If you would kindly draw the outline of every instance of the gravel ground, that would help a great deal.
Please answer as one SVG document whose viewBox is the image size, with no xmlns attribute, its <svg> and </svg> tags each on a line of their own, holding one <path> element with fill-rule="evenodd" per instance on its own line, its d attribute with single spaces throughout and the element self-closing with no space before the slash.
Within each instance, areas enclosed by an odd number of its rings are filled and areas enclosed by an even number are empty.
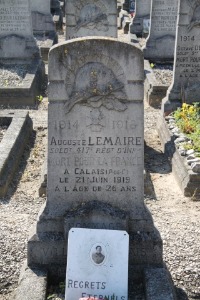
<svg viewBox="0 0 200 300">
<path fill-rule="evenodd" d="M 156 78 L 159 84 L 170 85 L 172 81 L 173 77 L 173 65 L 165 65 L 157 64 L 153 67 L 153 71 Z"/>
<path fill-rule="evenodd" d="M 26 74 L 28 70 L 28 66 L 26 65 L 19 65 L 15 64 L 17 65 L 13 65 L 5 67 L 6 66 L 2 67 L 0 65 L 0 86 L 3 87 L 15 86 L 19 86 L 21 85 Z"/>
<path fill-rule="evenodd" d="M 183 196 L 179 188 L 171 171 L 170 161 L 162 152 L 156 129 L 156 120 L 160 111 L 145 105 L 145 139 L 146 143 L 145 152 L 145 166 L 150 175 L 154 191 L 151 195 L 145 195 L 145 202 L 149 208 L 153 216 L 155 224 L 159 231 L 163 240 L 164 246 L 164 250 L 163 257 L 174 281 L 177 290 L 178 300 L 185 300 L 200 299 L 200 207 L 200 202 L 195 202 L 190 199 Z M 38 190 L 40 181 L 41 167 L 44 161 L 45 153 L 45 147 L 47 140 L 47 97 L 39 106 L 38 110 L 30 110 L 30 116 L 32 117 L 34 125 L 34 130 L 20 162 L 19 169 L 11 185 L 7 196 L 0 200 L 0 283 L 0 300 L 12 300 L 14 291 L 17 285 L 20 269 L 26 257 L 27 241 L 30 228 L 35 223 L 39 209 L 44 202 L 45 198 L 38 197 Z M 58 295 L 53 299 L 64 299 L 63 295 Z M 143 299 L 138 296 L 130 300 Z"/>
<path fill-rule="evenodd" d="M 183 196 L 171 172 L 170 164 L 168 158 L 161 152 L 161 148 L 156 129 L 156 121 L 159 111 L 145 105 L 145 139 L 146 143 L 145 156 L 145 163 L 147 171 L 150 173 L 154 189 L 155 194 L 144 198 L 147 205 L 152 213 L 156 226 L 160 232 L 164 243 L 164 259 L 170 271 L 177 289 L 178 299 L 200 299 L 199 273 L 200 267 L 200 202 L 195 202 L 190 199 Z M 0 200 L 0 224 L 1 228 L 0 235 L 0 300 L 11 300 L 13 296 L 13 292 L 17 285 L 20 269 L 26 256 L 26 250 L 28 234 L 31 226 L 36 220 L 37 214 L 41 206 L 44 202 L 46 198 L 38 198 L 38 192 L 41 169 L 44 159 L 47 136 L 47 100 L 45 99 L 38 111 L 29 111 L 34 123 L 34 131 L 24 154 L 21 160 L 19 170 L 12 183 L 7 197 Z M 61 295 L 58 299 L 65 299 Z"/>
</svg>

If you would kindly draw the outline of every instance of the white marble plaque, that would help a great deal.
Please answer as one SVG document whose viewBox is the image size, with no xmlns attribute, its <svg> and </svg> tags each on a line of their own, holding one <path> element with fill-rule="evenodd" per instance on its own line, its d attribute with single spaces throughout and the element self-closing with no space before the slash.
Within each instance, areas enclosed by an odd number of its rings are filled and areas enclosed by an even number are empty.
<svg viewBox="0 0 200 300">
<path fill-rule="evenodd" d="M 129 237 L 126 231 L 104 230 L 73 228 L 69 231 L 68 244 L 67 270 L 66 277 L 66 287 L 65 300 L 78 300 L 84 297 L 93 297 L 96 299 L 102 299 L 106 298 L 116 300 L 128 300 L 128 259 Z"/>
</svg>

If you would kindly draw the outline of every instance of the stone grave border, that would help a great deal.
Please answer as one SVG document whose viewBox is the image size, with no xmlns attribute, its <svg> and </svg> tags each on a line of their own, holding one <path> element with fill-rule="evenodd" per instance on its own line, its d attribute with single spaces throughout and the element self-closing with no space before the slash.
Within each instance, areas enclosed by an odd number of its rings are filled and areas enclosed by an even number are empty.
<svg viewBox="0 0 200 300">
<path fill-rule="evenodd" d="M 23 266 L 22 266 L 18 283 L 18 286 L 15 292 L 13 300 L 28 300 L 32 299 L 37 300 L 46 300 L 48 283 L 48 275 L 46 269 L 30 268 L 28 267 L 25 261 Z M 163 267 L 159 268 L 155 268 L 147 267 L 144 271 L 144 276 L 146 284 L 144 284 L 144 292 L 146 300 L 161 299 L 169 300 L 176 299 L 176 295 L 171 276 L 167 268 Z M 130 285 L 128 293 L 128 299 L 130 300 Z"/>
<path fill-rule="evenodd" d="M 9 126 L 0 144 L 0 154 L 1 152 L 0 161 L 0 197 L 5 197 L 7 191 L 10 183 L 19 164 L 20 158 L 26 145 L 28 139 L 33 128 L 32 124 L 32 120 L 31 120 L 27 111 L 6 111 L 2 110 L 4 111 L 0 111 L 0 122 L 3 124 L 8 124 Z"/>
<path fill-rule="evenodd" d="M 183 192 L 184 196 L 193 198 L 191 199 L 193 200 L 200 200 L 200 173 L 194 173 L 188 165 L 186 161 L 186 157 L 181 156 L 181 155 L 177 149 L 175 144 L 174 142 L 176 138 L 170 131 L 164 118 L 161 114 L 158 120 L 157 129 L 163 149 L 163 153 L 164 152 L 168 155 L 171 160 L 172 167 L 172 171 L 176 179 L 178 184 Z"/>
<path fill-rule="evenodd" d="M 150 64 L 148 60 L 145 60 L 144 63 L 145 74 L 144 91 L 146 98 L 147 101 L 150 106 L 157 107 L 161 105 L 162 98 L 163 99 L 166 95 L 167 91 L 169 87 L 169 85 L 165 84 L 159 84 L 154 74 L 153 70 L 150 66 Z"/>
<path fill-rule="evenodd" d="M 32 106 L 36 104 L 36 97 L 40 95 L 41 93 L 41 84 L 44 80 L 45 75 L 44 64 L 42 60 L 40 61 L 36 60 L 31 63 L 31 71 L 27 72 L 27 73 L 20 86 L 6 86 L 0 87 L 0 105 L 14 105 L 16 106 L 21 105 Z"/>
</svg>

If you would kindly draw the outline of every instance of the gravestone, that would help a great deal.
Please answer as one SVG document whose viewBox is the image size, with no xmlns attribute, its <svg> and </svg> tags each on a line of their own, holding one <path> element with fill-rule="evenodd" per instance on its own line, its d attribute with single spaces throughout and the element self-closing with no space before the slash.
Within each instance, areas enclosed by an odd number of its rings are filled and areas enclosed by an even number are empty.
<svg viewBox="0 0 200 300">
<path fill-rule="evenodd" d="M 32 21 L 33 31 L 34 35 L 40 48 L 41 54 L 44 61 L 48 61 L 48 56 L 49 50 L 53 45 L 53 44 L 57 43 L 58 39 L 55 29 L 55 27 L 52 16 L 50 12 L 50 0 L 45 0 L 41 1 L 39 0 L 35 0 L 31 2 Z"/>
<path fill-rule="evenodd" d="M 116 0 L 109 0 L 111 1 L 103 0 L 66 0 L 66 40 L 78 37 L 91 36 L 98 36 L 117 37 L 117 4 Z"/>
<path fill-rule="evenodd" d="M 200 42 L 199 38 L 200 34 L 199 32 L 200 18 L 200 1 L 195 1 L 183 0 L 179 2 L 178 24 L 177 31 L 176 44 L 174 64 L 174 73 L 172 85 L 169 87 L 166 98 L 163 99 L 162 106 L 162 111 L 164 114 L 168 114 L 179 106 L 181 106 L 182 102 L 190 103 L 194 102 L 199 101 L 200 64 Z"/>
<path fill-rule="evenodd" d="M 150 18 L 151 0 L 136 0 L 135 5 L 135 15 L 130 25 L 130 32 L 131 34 L 135 34 L 140 37 L 143 36 L 144 30 L 144 22 L 148 22 Z"/>
<path fill-rule="evenodd" d="M 49 70 L 48 163 L 48 186 L 47 201 L 44 209 L 37 222 L 37 229 L 32 231 L 28 244 L 28 264 L 46 267 L 52 276 L 59 278 L 64 278 L 66 262 L 68 231 L 73 227 L 100 229 L 126 230 L 130 236 L 129 259 L 129 270 L 131 279 L 141 279 L 145 266 L 162 266 L 162 242 L 159 234 L 153 224 L 152 218 L 144 203 L 143 195 L 144 145 L 144 135 L 143 120 L 144 116 L 143 105 L 144 62 L 141 50 L 129 44 L 123 43 L 111 38 L 92 38 L 88 37 L 76 39 L 51 47 L 49 58 Z"/>
<path fill-rule="evenodd" d="M 128 300 L 128 246 L 129 242 L 128 235 L 125 231 L 101 230 L 73 228 L 69 231 L 68 246 L 67 271 L 66 274 L 66 286 L 65 299 L 75 300 L 84 297 L 94 297 L 99 299 L 103 299 L 106 297 L 109 299 L 119 299 Z"/>
<path fill-rule="evenodd" d="M 150 32 L 147 40 L 146 45 L 143 50 L 145 58 L 153 62 L 160 63 L 172 63 L 174 58 L 175 39 L 176 31 L 177 14 L 178 4 L 178 0 L 152 0 Z"/>
<path fill-rule="evenodd" d="M 28 0 L 0 0 L 0 62 L 1 66 L 0 68 L 4 70 L 0 87 L 0 103 L 3 104 L 13 105 L 24 104 L 30 105 L 35 104 L 36 96 L 40 94 L 40 89 L 42 82 L 44 70 L 44 67 L 40 57 L 39 50 L 33 35 L 31 20 L 31 15 L 30 4 Z M 9 76 L 5 77 L 7 73 Z"/>
</svg>

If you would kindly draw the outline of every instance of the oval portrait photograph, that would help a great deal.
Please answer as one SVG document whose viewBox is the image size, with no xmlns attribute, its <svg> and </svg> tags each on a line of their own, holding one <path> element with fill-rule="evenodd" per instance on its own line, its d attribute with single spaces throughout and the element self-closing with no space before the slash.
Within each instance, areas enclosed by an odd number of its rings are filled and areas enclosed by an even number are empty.
<svg viewBox="0 0 200 300">
<path fill-rule="evenodd" d="M 106 258 L 106 250 L 104 245 L 100 243 L 98 243 L 94 245 L 93 246 L 91 249 L 90 253 L 90 257 L 93 263 L 97 265 L 102 265 Z"/>
</svg>

